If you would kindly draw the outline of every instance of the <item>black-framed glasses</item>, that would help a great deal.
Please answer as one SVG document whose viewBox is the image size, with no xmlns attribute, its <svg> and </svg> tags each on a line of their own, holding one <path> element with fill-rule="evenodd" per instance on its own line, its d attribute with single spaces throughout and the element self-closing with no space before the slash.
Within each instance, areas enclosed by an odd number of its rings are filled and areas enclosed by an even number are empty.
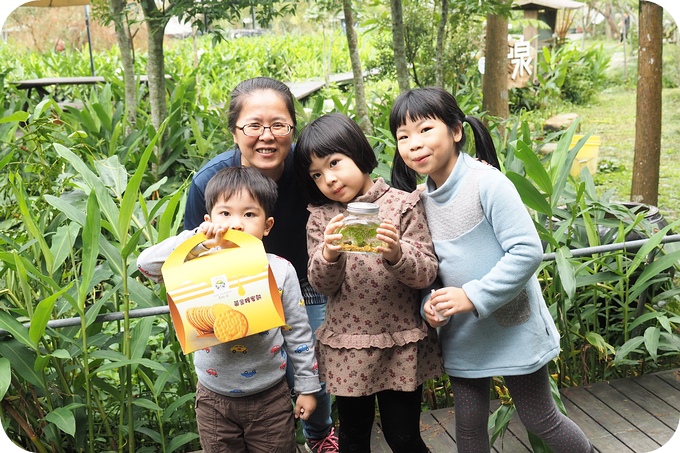
<svg viewBox="0 0 680 453">
<path fill-rule="evenodd" d="M 256 123 L 251 123 L 241 126 L 236 126 L 237 129 L 239 129 L 247 136 L 259 137 L 264 133 L 265 129 L 269 129 L 273 136 L 285 136 L 289 135 L 293 128 L 291 125 L 284 123 L 274 123 L 269 126 L 264 126 L 260 124 Z"/>
</svg>

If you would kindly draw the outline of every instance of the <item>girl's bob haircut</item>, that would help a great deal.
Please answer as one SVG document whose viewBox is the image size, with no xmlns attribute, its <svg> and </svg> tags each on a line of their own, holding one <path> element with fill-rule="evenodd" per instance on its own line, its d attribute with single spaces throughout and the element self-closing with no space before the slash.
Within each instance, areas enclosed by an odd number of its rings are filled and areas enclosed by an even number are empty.
<svg viewBox="0 0 680 453">
<path fill-rule="evenodd" d="M 298 138 L 294 153 L 294 161 L 295 169 L 304 189 L 308 194 L 312 204 L 319 205 L 331 202 L 332 201 L 323 195 L 309 174 L 309 170 L 313 157 L 322 158 L 337 153 L 345 155 L 352 159 L 362 173 L 369 174 L 377 167 L 378 163 L 375 153 L 363 132 L 357 124 L 346 115 L 339 113 L 329 113 L 314 120 L 305 127 Z"/>
</svg>

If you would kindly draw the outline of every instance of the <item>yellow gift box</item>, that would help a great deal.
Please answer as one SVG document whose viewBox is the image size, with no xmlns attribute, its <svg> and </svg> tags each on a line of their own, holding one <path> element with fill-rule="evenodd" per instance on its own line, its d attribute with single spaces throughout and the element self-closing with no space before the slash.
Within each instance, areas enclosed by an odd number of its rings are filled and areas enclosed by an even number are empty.
<svg viewBox="0 0 680 453">
<path fill-rule="evenodd" d="M 202 233 L 193 236 L 178 246 L 167 259 L 161 270 L 165 284 L 172 321 L 184 354 L 285 325 L 285 320 L 279 290 L 269 265 L 262 241 L 246 233 L 229 229 L 223 237 L 235 246 L 210 252 L 189 261 L 185 261 L 188 254 L 199 244 L 207 239 Z"/>
</svg>

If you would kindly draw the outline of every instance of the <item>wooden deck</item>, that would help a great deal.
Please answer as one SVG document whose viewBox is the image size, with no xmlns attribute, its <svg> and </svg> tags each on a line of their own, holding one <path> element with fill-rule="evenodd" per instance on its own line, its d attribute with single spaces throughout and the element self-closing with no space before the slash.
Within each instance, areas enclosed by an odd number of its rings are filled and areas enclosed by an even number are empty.
<svg viewBox="0 0 680 453">
<path fill-rule="evenodd" d="M 675 431 L 679 429 L 680 415 L 680 370 L 652 374 L 630 379 L 621 379 L 562 390 L 562 398 L 569 417 L 580 426 L 600 453 L 622 453 L 627 452 L 646 453 L 665 447 L 657 453 L 680 452 L 680 432 L 674 436 Z M 423 438 L 432 453 L 457 453 L 454 438 L 455 414 L 454 408 L 446 408 L 423 413 L 421 417 L 421 429 Z M 492 449 L 496 452 L 532 452 L 524 427 L 515 415 L 503 439 L 498 439 Z M 384 440 L 379 424 L 375 424 L 372 452 L 381 453 L 391 452 Z M 495 410 L 500 403 L 493 401 L 491 410 Z M 305 452 L 304 448 L 300 446 L 299 453 Z"/>
</svg>

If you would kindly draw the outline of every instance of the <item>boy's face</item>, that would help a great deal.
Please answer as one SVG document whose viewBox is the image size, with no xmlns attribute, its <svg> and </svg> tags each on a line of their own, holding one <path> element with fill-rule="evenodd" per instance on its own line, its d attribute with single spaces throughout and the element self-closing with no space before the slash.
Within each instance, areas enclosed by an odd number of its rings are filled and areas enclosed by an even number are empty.
<svg viewBox="0 0 680 453">
<path fill-rule="evenodd" d="M 205 215 L 205 220 L 232 229 L 244 232 L 261 239 L 269 233 L 274 223 L 274 217 L 267 217 L 261 205 L 246 191 L 241 191 L 236 193 L 228 199 L 220 197 L 213 207 L 210 213 Z"/>
</svg>

